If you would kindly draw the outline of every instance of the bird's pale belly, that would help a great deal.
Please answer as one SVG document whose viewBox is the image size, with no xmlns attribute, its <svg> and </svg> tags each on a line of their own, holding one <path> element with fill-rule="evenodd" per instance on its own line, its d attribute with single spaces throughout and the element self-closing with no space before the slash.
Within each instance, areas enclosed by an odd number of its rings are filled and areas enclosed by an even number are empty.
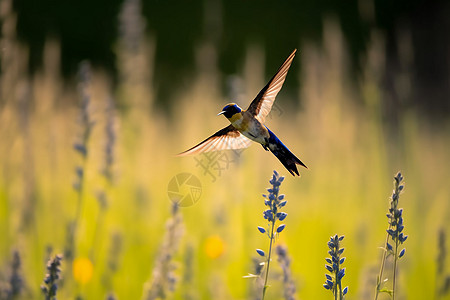
<svg viewBox="0 0 450 300">
<path fill-rule="evenodd" d="M 268 138 L 269 138 L 269 134 L 268 131 L 265 126 L 262 125 L 259 121 L 255 119 L 252 119 L 247 122 L 240 122 L 237 124 L 233 124 L 243 135 L 250 139 L 263 145 L 265 145 Z"/>
</svg>

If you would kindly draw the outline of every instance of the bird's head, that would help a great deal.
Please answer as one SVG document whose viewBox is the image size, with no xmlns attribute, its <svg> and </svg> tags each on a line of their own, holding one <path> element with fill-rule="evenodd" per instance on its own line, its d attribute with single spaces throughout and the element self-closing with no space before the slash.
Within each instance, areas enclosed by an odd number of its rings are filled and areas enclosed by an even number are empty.
<svg viewBox="0 0 450 300">
<path fill-rule="evenodd" d="M 233 103 L 230 103 L 226 105 L 218 115 L 219 115 L 223 114 L 226 118 L 230 119 L 231 118 L 236 114 L 241 112 L 242 110 L 237 104 Z"/>
</svg>

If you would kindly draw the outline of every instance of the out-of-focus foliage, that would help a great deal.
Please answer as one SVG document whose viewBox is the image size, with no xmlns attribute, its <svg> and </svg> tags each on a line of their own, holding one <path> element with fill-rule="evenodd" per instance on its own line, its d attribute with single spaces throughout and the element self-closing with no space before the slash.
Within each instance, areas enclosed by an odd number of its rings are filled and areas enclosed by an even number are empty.
<svg viewBox="0 0 450 300">
<path fill-rule="evenodd" d="M 415 106 L 433 118 L 438 116 L 446 118 L 450 115 L 450 92 L 448 81 L 450 74 L 448 67 L 450 38 L 448 16 L 450 12 L 449 1 L 398 0 L 393 2 L 378 0 L 328 1 L 269 1 L 210 0 L 180 1 L 144 1 L 136 0 L 130 2 L 141 3 L 145 34 L 153 39 L 154 59 L 146 68 L 153 67 L 156 75 L 154 79 L 157 105 L 168 110 L 177 103 L 178 93 L 194 82 L 199 56 L 198 47 L 200 43 L 210 42 L 215 48 L 216 66 L 221 74 L 231 75 L 241 72 L 249 42 L 264 46 L 266 55 L 263 59 L 268 68 L 261 70 L 269 77 L 278 66 L 280 59 L 296 46 L 301 50 L 313 42 L 321 46 L 326 31 L 323 20 L 332 16 L 337 20 L 346 46 L 348 74 L 354 81 L 364 69 L 364 57 L 371 48 L 373 31 L 379 31 L 385 35 L 383 48 L 379 49 L 385 57 L 380 85 L 383 90 L 382 104 L 391 111 L 400 105 L 408 107 Z M 64 1 L 42 0 L 38 2 L 24 0 L 13 0 L 14 7 L 17 12 L 17 35 L 29 46 L 26 63 L 33 74 L 45 64 L 45 46 L 49 38 L 57 39 L 61 46 L 61 68 L 65 78 L 72 78 L 82 60 L 89 59 L 93 65 L 102 67 L 118 77 L 121 71 L 116 59 L 121 55 L 114 48 L 123 33 L 122 19 L 117 17 L 125 1 L 114 0 L 80 1 Z M 284 88 L 285 92 L 293 95 L 297 91 L 293 82 L 299 82 L 298 74 L 291 74 L 287 79 L 291 84 Z M 410 75 L 409 81 L 402 81 L 406 72 Z M 403 90 L 404 86 L 412 92 L 406 96 Z M 223 80 L 221 92 L 226 90 Z M 298 64 L 296 68 L 302 68 L 304 64 Z M 395 78 L 400 80 L 396 83 L 392 82 Z"/>
<path fill-rule="evenodd" d="M 17 42 L 14 26 L 15 14 L 3 12 L 0 124 L 0 272 L 1 287 L 8 286 L 13 250 L 20 254 L 20 278 L 23 285 L 20 294 L 23 299 L 39 299 L 47 261 L 66 249 L 71 224 L 77 219 L 72 263 L 63 256 L 57 292 L 58 298 L 103 299 L 114 294 L 119 299 L 139 299 L 146 295 L 157 273 L 169 281 L 167 295 L 176 299 L 254 299 L 254 281 L 242 277 L 255 269 L 252 261 L 255 251 L 267 239 L 256 231 L 264 206 L 261 196 L 274 169 L 286 176 L 282 191 L 289 199 L 287 227 L 276 243 L 288 246 L 291 271 L 298 297 L 304 299 L 329 299 L 329 292 L 322 288 L 324 259 L 327 255 L 326 243 L 335 232 L 345 236 L 347 299 L 371 299 L 375 290 L 377 273 L 387 226 L 385 214 L 389 205 L 393 175 L 401 169 L 407 187 L 402 197 L 403 216 L 408 222 L 408 253 L 402 259 L 395 291 L 408 299 L 428 299 L 435 294 L 439 228 L 450 228 L 450 169 L 450 128 L 447 122 L 430 125 L 417 110 L 401 106 L 395 114 L 387 114 L 382 78 L 385 70 L 384 35 L 377 31 L 371 32 L 367 55 L 363 57 L 361 75 L 356 78 L 349 75 L 349 56 L 339 25 L 331 19 L 324 20 L 323 49 L 305 41 L 293 64 L 302 64 L 301 72 L 294 65 L 288 77 L 300 78 L 285 82 L 299 91 L 295 97 L 281 91 L 266 125 L 310 168 L 301 170 L 302 178 L 291 178 L 277 160 L 257 144 L 242 152 L 222 152 L 217 156 L 175 157 L 181 152 L 227 124 L 226 119 L 215 115 L 230 99 L 222 95 L 222 83 L 229 79 L 232 84 L 226 94 L 234 94 L 234 101 L 245 107 L 269 79 L 264 74 L 265 47 L 258 43 L 246 43 L 242 71 L 232 78 L 225 78 L 218 69 L 217 48 L 214 44 L 199 41 L 195 50 L 195 71 L 191 84 L 179 92 L 170 118 L 156 108 L 156 88 L 148 82 L 154 82 L 155 41 L 144 37 L 139 19 L 133 12 L 139 11 L 139 3 L 130 0 L 122 10 L 131 14 L 132 18 L 123 17 L 123 34 L 116 48 L 119 75 L 117 85 L 102 71 L 92 67 L 87 87 L 78 81 L 65 82 L 59 72 L 60 45 L 56 39 L 45 43 L 43 68 L 32 77 L 27 75 L 27 47 Z M 170 181 L 180 173 L 193 174 L 200 184 L 179 186 L 178 194 L 192 193 L 193 204 L 181 208 L 174 215 L 168 192 Z M 80 114 L 82 100 L 87 94 L 90 102 L 87 113 L 93 123 L 84 158 L 74 147 L 82 137 L 83 129 Z M 282 270 L 274 259 L 267 299 L 282 299 Z M 411 93 L 410 73 L 391 79 L 407 98 Z M 73 188 L 81 173 L 84 182 L 82 190 Z M 280 64 L 292 49 L 280 49 Z M 124 40 L 131 37 L 135 47 Z"/>
</svg>

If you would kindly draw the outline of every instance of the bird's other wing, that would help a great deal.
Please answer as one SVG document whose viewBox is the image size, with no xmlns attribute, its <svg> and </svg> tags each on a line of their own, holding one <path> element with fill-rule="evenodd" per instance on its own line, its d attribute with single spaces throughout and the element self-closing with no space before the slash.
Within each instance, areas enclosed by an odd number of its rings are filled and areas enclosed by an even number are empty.
<svg viewBox="0 0 450 300">
<path fill-rule="evenodd" d="M 270 112 L 276 97 L 278 93 L 281 89 L 285 80 L 287 74 L 297 50 L 298 49 L 294 49 L 294 50 L 282 65 L 274 76 L 270 80 L 267 84 L 259 93 L 249 106 L 247 110 L 248 111 L 263 123 L 265 122 L 265 118 Z"/>
<path fill-rule="evenodd" d="M 229 149 L 240 149 L 249 147 L 252 141 L 246 137 L 239 132 L 233 125 L 228 125 L 230 126 L 225 127 L 206 139 L 195 146 L 183 152 L 178 154 L 177 156 L 184 156 L 194 154 L 198 154 L 206 152 L 222 150 Z"/>
</svg>

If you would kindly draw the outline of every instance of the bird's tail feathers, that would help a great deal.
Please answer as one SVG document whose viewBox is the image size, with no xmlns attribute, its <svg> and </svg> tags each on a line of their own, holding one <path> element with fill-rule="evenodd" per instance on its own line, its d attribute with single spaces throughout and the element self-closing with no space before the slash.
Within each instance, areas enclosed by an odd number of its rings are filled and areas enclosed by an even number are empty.
<svg viewBox="0 0 450 300">
<path fill-rule="evenodd" d="M 274 133 L 268 130 L 270 135 L 268 148 L 279 160 L 293 176 L 300 176 L 300 175 L 296 166 L 297 164 L 307 168 L 305 164 L 298 159 L 276 136 Z"/>
</svg>

